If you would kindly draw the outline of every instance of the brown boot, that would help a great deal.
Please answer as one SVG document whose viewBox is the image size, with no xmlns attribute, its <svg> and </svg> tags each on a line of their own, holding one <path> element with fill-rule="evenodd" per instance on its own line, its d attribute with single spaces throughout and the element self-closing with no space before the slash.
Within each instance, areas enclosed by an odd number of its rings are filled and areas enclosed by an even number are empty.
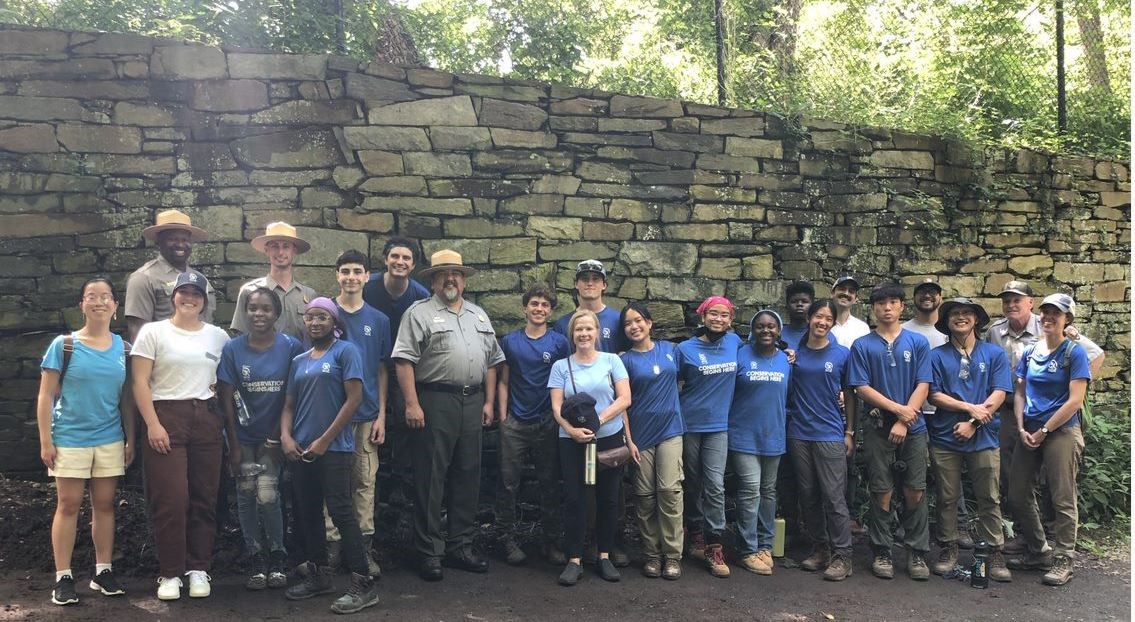
<svg viewBox="0 0 1135 622">
<path fill-rule="evenodd" d="M 687 542 L 687 555 L 695 559 L 702 560 L 706 560 L 706 541 L 703 533 L 691 533 Z"/>
<path fill-rule="evenodd" d="M 830 581 L 841 581 L 852 575 L 852 564 L 850 558 L 837 553 L 832 558 L 823 574 L 824 579 Z"/>
<path fill-rule="evenodd" d="M 723 548 L 721 544 L 716 543 L 708 545 L 705 550 L 705 559 L 712 576 L 720 578 L 728 578 L 731 573 L 729 566 L 726 563 L 724 556 Z"/>
<path fill-rule="evenodd" d="M 809 557 L 805 559 L 800 563 L 800 567 L 805 571 L 813 572 L 824 569 L 827 567 L 831 559 L 831 555 L 829 549 L 825 546 L 816 546 L 813 550 Z"/>
<path fill-rule="evenodd" d="M 1012 582 L 1012 575 L 1007 566 L 1005 557 L 1002 551 L 995 549 L 990 558 L 988 572 L 989 578 L 995 581 L 1002 582 Z"/>
</svg>

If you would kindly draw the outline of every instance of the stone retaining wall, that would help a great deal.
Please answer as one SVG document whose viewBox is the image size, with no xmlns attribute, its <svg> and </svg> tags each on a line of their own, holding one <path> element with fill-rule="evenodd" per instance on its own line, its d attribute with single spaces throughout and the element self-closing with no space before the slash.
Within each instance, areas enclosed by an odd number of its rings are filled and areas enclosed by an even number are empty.
<svg viewBox="0 0 1135 622">
<path fill-rule="evenodd" d="M 218 320 L 227 323 L 239 284 L 265 272 L 264 260 L 246 243 L 274 219 L 295 223 L 314 249 L 300 258 L 300 278 L 326 293 L 333 290 L 333 259 L 344 248 L 369 249 L 373 259 L 391 233 L 422 238 L 426 253 L 450 245 L 482 271 L 468 285 L 502 331 L 520 321 L 519 291 L 538 278 L 556 282 L 569 309 L 572 266 L 582 258 L 598 258 L 613 265 L 609 293 L 619 300 L 648 299 L 662 333 L 677 336 L 693 325 L 692 308 L 708 293 L 726 294 L 740 304 L 744 320 L 759 306 L 780 303 L 786 282 L 802 276 L 822 284 L 849 270 L 869 284 L 889 275 L 909 284 L 929 274 L 939 275 L 947 295 L 972 295 L 999 315 L 996 293 L 1007 279 L 1028 279 L 1040 292 L 1071 291 L 1083 308 L 1080 326 L 1108 350 L 1107 365 L 1093 392 L 1113 413 L 1128 413 L 1130 196 L 1129 163 L 1000 150 L 880 128 L 856 128 L 813 119 L 790 121 L 769 114 L 536 83 L 371 63 L 335 56 L 273 54 L 118 34 L 2 29 L 0 38 L 0 470 L 38 469 L 34 410 L 39 358 L 50 338 L 77 321 L 77 286 L 94 273 L 109 273 L 122 288 L 129 272 L 156 253 L 139 235 L 160 208 L 182 208 L 210 233 L 210 242 L 195 246 L 192 259 L 223 293 Z"/>
</svg>

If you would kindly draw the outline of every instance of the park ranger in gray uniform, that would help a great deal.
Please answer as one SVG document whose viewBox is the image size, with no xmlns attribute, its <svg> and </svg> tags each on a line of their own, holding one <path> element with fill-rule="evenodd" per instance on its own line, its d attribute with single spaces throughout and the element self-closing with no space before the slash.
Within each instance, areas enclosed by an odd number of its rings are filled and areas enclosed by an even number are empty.
<svg viewBox="0 0 1135 622">
<path fill-rule="evenodd" d="M 488 317 L 481 308 L 463 299 L 466 277 L 475 271 L 463 265 L 461 255 L 451 250 L 440 250 L 431 256 L 431 267 L 421 272 L 422 281 L 430 282 L 433 296 L 412 305 L 403 316 L 392 354 L 404 403 L 412 457 L 415 494 L 414 544 L 421 557 L 419 575 L 428 582 L 442 579 L 442 565 L 472 572 L 487 572 L 487 562 L 472 549 L 480 484 L 482 427 L 493 423 L 497 367 L 505 360 Z M 443 499 L 447 501 L 447 540 L 442 540 L 441 517 Z"/>
<path fill-rule="evenodd" d="M 128 340 L 133 343 L 141 326 L 147 323 L 167 319 L 173 315 L 172 302 L 172 290 L 179 275 L 191 269 L 188 263 L 193 243 L 207 241 L 207 232 L 192 225 L 189 216 L 178 210 L 165 210 L 156 215 L 155 224 L 142 230 L 142 235 L 146 240 L 155 242 L 159 251 L 158 257 L 144 264 L 129 277 L 125 297 L 125 310 L 128 332 Z M 212 323 L 216 305 L 215 291 L 210 283 L 208 287 L 206 307 L 201 317 L 206 323 Z"/>
<path fill-rule="evenodd" d="M 245 283 L 239 291 L 230 328 L 235 333 L 248 332 L 248 320 L 244 309 L 248 295 L 258 287 L 265 287 L 276 293 L 282 304 L 282 311 L 275 324 L 276 330 L 294 337 L 301 342 L 305 342 L 306 332 L 302 317 L 307 304 L 317 296 L 315 290 L 293 279 L 293 262 L 295 257 L 310 250 L 310 244 L 297 236 L 296 227 L 284 222 L 272 222 L 267 225 L 265 234 L 254 238 L 250 243 L 254 249 L 266 255 L 269 261 L 269 275 Z"/>
</svg>

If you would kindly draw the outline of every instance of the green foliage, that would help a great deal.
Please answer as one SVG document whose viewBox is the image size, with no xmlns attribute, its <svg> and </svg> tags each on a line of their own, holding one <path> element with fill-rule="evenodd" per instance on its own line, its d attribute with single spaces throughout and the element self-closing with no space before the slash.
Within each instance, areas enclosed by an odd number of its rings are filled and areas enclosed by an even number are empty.
<svg viewBox="0 0 1135 622">
<path fill-rule="evenodd" d="M 1129 516 L 1131 475 L 1130 449 L 1131 445 L 1131 425 L 1128 413 L 1120 413 L 1114 416 L 1107 416 L 1098 413 L 1085 432 L 1085 447 L 1082 464 L 1080 469 L 1078 506 L 1081 523 L 1105 525 L 1119 519 L 1127 520 Z"/>
</svg>

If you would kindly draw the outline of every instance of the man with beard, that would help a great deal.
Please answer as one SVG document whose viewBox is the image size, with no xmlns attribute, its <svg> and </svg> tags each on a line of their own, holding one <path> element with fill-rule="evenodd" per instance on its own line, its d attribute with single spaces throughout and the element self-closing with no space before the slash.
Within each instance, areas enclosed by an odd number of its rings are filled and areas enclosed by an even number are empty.
<svg viewBox="0 0 1135 622">
<path fill-rule="evenodd" d="M 266 255 L 269 261 L 269 272 L 267 276 L 258 278 L 244 284 L 239 291 L 235 308 L 241 310 L 246 308 L 245 301 L 251 292 L 261 287 L 274 291 L 282 303 L 282 311 L 275 324 L 276 330 L 293 337 L 302 342 L 306 341 L 306 329 L 301 318 L 307 304 L 317 296 L 313 289 L 293 279 L 293 262 L 296 256 L 310 250 L 310 244 L 297 236 L 295 227 L 283 222 L 268 223 L 264 235 L 254 238 L 250 243 L 253 248 Z M 248 332 L 248 319 L 245 313 L 235 312 L 229 329 L 236 334 Z"/>
<path fill-rule="evenodd" d="M 135 342 L 138 332 L 144 324 L 169 318 L 173 315 L 172 292 L 178 276 L 192 269 L 188 262 L 194 242 L 204 242 L 207 238 L 207 232 L 192 225 L 189 216 L 178 210 L 167 210 L 157 214 L 154 225 L 146 228 L 141 232 L 144 238 L 157 244 L 159 252 L 158 257 L 144 264 L 129 277 L 125 297 L 125 312 L 127 324 L 128 341 Z M 206 303 L 201 319 L 211 324 L 216 306 L 215 290 L 209 284 Z"/>
<path fill-rule="evenodd" d="M 415 484 L 414 545 L 421 557 L 419 573 L 424 580 L 437 581 L 443 579 L 442 565 L 478 573 L 488 572 L 487 562 L 472 549 L 480 484 L 482 427 L 492 424 L 498 365 L 505 361 L 487 314 L 479 307 L 463 299 L 467 277 L 476 271 L 463 264 L 461 254 L 445 248 L 432 254 L 431 267 L 421 272 L 422 279 L 429 279 L 434 296 L 414 304 L 405 312 L 392 354 L 396 367 L 397 379 L 404 398 Z M 447 505 L 447 539 L 442 539 L 442 501 Z"/>
<path fill-rule="evenodd" d="M 852 276 L 847 275 L 837 278 L 832 287 L 832 299 L 835 303 L 838 312 L 835 325 L 831 328 L 831 333 L 839 344 L 850 349 L 855 340 L 870 333 L 870 328 L 867 323 L 853 316 L 851 311 L 858 301 L 857 294 L 861 284 Z"/>
</svg>

